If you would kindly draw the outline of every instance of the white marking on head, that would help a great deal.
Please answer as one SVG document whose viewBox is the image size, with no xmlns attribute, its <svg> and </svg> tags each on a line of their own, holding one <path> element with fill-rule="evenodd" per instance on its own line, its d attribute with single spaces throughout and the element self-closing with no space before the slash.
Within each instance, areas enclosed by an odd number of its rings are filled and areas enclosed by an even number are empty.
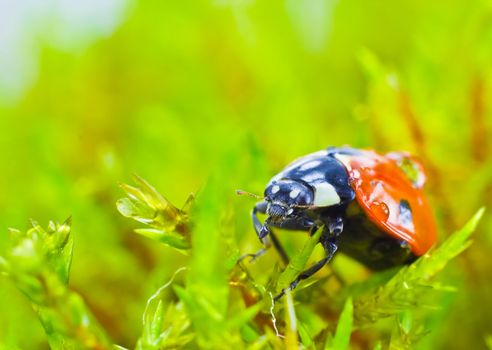
<svg viewBox="0 0 492 350">
<path fill-rule="evenodd" d="M 272 194 L 273 194 L 277 193 L 280 189 L 281 188 L 277 185 L 274 185 L 272 188 Z"/>
<path fill-rule="evenodd" d="M 316 167 L 321 164 L 321 161 L 317 160 L 312 160 L 314 161 L 310 161 L 302 165 L 299 169 L 300 171 L 311 169 Z"/>
<path fill-rule="evenodd" d="M 299 189 L 295 189 L 293 190 L 289 193 L 289 197 L 293 199 L 294 199 L 300 194 L 300 190 Z"/>
<path fill-rule="evenodd" d="M 315 190 L 313 205 L 321 207 L 329 206 L 341 203 L 340 202 L 340 198 L 335 189 L 331 184 L 325 182 L 321 183 L 315 184 L 313 186 Z"/>
</svg>

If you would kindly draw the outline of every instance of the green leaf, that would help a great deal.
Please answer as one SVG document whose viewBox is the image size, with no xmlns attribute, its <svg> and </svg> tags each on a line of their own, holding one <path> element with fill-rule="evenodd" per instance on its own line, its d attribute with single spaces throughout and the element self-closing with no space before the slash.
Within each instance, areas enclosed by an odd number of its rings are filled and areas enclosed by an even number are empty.
<svg viewBox="0 0 492 350">
<path fill-rule="evenodd" d="M 293 257 L 288 265 L 282 273 L 278 279 L 277 286 L 278 291 L 285 288 L 289 286 L 291 282 L 297 278 L 299 274 L 303 271 L 315 247 L 318 243 L 324 227 L 320 227 L 308 240 L 300 251 Z"/>
<path fill-rule="evenodd" d="M 353 305 L 352 300 L 350 297 L 346 302 L 339 319 L 334 337 L 333 336 L 332 344 L 325 349 L 334 350 L 343 350 L 348 349 L 350 342 L 350 337 L 352 332 L 353 316 Z"/>
<path fill-rule="evenodd" d="M 229 329 L 238 329 L 244 326 L 253 319 L 264 306 L 262 302 L 259 302 L 254 305 L 242 311 L 237 315 L 227 320 L 226 327 Z"/>
<path fill-rule="evenodd" d="M 488 349 L 491 350 L 492 350 L 492 335 L 487 335 L 485 338 L 485 342 L 487 346 Z"/>
<path fill-rule="evenodd" d="M 163 323 L 163 315 L 164 309 L 162 300 L 159 300 L 155 313 L 150 326 L 150 333 L 154 339 L 157 339 L 160 335 Z"/>
<path fill-rule="evenodd" d="M 179 250 L 185 250 L 190 248 L 190 244 L 182 235 L 172 232 L 165 232 L 161 230 L 150 228 L 142 228 L 140 229 L 134 229 L 135 232 L 141 235 Z"/>
<path fill-rule="evenodd" d="M 124 347 L 119 345 L 113 344 L 112 348 L 115 350 L 130 350 Z"/>
<path fill-rule="evenodd" d="M 314 344 L 314 340 L 313 339 L 309 333 L 308 330 L 303 323 L 301 323 L 298 319 L 298 328 L 299 336 L 304 347 L 308 348 L 312 346 Z"/>
<path fill-rule="evenodd" d="M 55 260 L 52 264 L 60 277 L 65 284 L 68 284 L 69 275 L 72 262 L 73 248 L 74 243 L 71 231 L 72 220 L 70 216 L 62 225 L 58 225 L 51 222 L 52 228 L 49 232 L 52 237 L 52 242 L 48 248 L 51 253 L 48 255 Z"/>
<path fill-rule="evenodd" d="M 285 296 L 285 317 L 286 323 L 284 339 L 285 349 L 290 350 L 295 350 L 299 349 L 297 330 L 297 318 L 296 318 L 294 305 L 292 295 L 290 291 L 286 289 Z"/>
<path fill-rule="evenodd" d="M 429 331 L 425 329 L 423 320 L 415 317 L 416 313 L 410 310 L 405 310 L 396 317 L 397 327 L 394 327 L 391 337 L 390 344 L 390 349 L 412 349 L 416 347 L 417 342 L 421 340 Z"/>
</svg>

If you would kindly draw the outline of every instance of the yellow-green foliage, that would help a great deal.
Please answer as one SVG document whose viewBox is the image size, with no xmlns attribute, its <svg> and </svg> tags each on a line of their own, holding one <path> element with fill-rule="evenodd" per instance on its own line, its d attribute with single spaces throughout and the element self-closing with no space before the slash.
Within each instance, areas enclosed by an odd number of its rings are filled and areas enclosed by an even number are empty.
<svg viewBox="0 0 492 350">
<path fill-rule="evenodd" d="M 304 314 L 305 320 L 297 319 L 292 291 L 285 290 L 284 318 L 278 323 L 275 315 L 279 310 L 272 293 L 289 284 L 305 267 L 321 234 L 321 228 L 313 234 L 280 275 L 270 272 L 277 288 L 249 284 L 246 278 L 236 280 L 235 270 L 241 267 L 241 261 L 231 266 L 225 258 L 229 249 L 223 237 L 227 235 L 228 226 L 221 227 L 222 211 L 226 210 L 221 200 L 225 193 L 220 183 L 211 180 L 199 198 L 191 219 L 185 221 L 192 246 L 189 267 L 183 267 L 175 271 L 170 281 L 161 286 L 148 300 L 143 315 L 142 332 L 135 349 L 154 349 L 192 347 L 218 349 L 269 347 L 292 349 L 321 346 L 317 339 L 325 332 L 325 349 L 345 349 L 349 348 L 351 332 L 370 323 L 393 316 L 397 322 L 390 339 L 392 348 L 411 348 L 430 330 L 421 325 L 412 328 L 411 321 L 416 309 L 427 306 L 429 315 L 439 305 L 424 302 L 437 296 L 441 286 L 431 283 L 436 274 L 454 257 L 470 245 L 469 238 L 483 213 L 483 209 L 461 230 L 454 234 L 441 245 L 412 264 L 402 268 L 385 283 L 376 286 L 370 281 L 338 291 L 348 296 L 332 337 L 329 330 L 337 323 L 325 321 L 319 333 L 314 333 L 307 325 L 317 312 L 318 300 L 313 297 L 303 303 L 311 308 Z M 77 293 L 67 287 L 72 255 L 73 239 L 70 233 L 71 219 L 60 225 L 51 222 L 46 231 L 36 223 L 25 233 L 11 229 L 11 247 L 0 260 L 2 271 L 31 302 L 45 330 L 50 346 L 55 349 L 107 349 L 111 347 L 108 337 Z M 143 206 L 168 210 L 174 207 L 150 185 L 138 177 L 141 188 L 123 187 L 132 200 L 132 211 L 121 207 L 131 205 L 126 198 L 118 200 L 117 205 L 121 213 L 138 221 L 161 227 L 178 227 L 189 214 L 183 211 L 178 215 L 161 215 L 157 209 L 152 216 Z M 158 234 L 146 237 L 180 250 L 185 249 L 179 241 L 162 239 L 168 232 L 162 229 Z M 187 273 L 187 278 L 183 286 L 173 283 L 178 273 Z M 229 297 L 236 287 L 242 288 L 241 296 Z M 177 299 L 166 297 L 165 293 L 171 287 Z M 333 306 L 341 300 L 332 299 Z M 262 292 L 254 296 L 259 286 Z M 267 324 L 260 322 L 261 318 L 268 320 Z M 276 332 L 267 331 L 271 326 Z"/>
<path fill-rule="evenodd" d="M 490 347 L 492 308 L 492 259 L 492 213 L 487 209 L 473 236 L 474 243 L 463 253 L 472 226 L 464 226 L 479 208 L 492 204 L 491 110 L 492 92 L 492 8 L 487 1 L 327 0 L 70 1 L 0 2 L 0 280 L 0 349 L 43 349 L 53 347 L 121 346 L 148 350 L 162 347 L 282 349 L 286 347 L 327 348 L 348 346 L 352 349 L 395 348 L 445 349 Z M 272 299 L 296 271 L 320 258 L 323 252 L 302 233 L 277 232 L 294 264 L 286 270 L 272 249 L 254 263 L 237 258 L 262 248 L 249 219 L 254 200 L 234 194 L 237 188 L 261 194 L 268 179 L 294 158 L 329 146 L 346 144 L 386 152 L 404 149 L 420 156 L 427 170 L 426 190 L 439 225 L 439 245 L 411 267 L 375 274 L 341 254 L 312 278 L 305 281 L 272 308 Z M 22 230 L 31 217 L 43 223 L 71 216 L 74 223 L 38 225 Z M 135 185 L 125 185 L 136 172 Z"/>
</svg>

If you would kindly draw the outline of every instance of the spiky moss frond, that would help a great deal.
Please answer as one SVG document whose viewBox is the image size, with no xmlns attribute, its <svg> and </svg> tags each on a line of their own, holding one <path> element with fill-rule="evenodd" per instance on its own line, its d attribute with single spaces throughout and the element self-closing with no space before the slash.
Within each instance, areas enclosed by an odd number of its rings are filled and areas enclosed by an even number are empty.
<svg viewBox="0 0 492 350">
<path fill-rule="evenodd" d="M 82 298 L 67 287 L 72 256 L 73 242 L 71 234 L 71 218 L 61 224 L 50 222 L 46 230 L 33 221 L 30 229 L 25 232 L 10 228 L 11 247 L 4 257 L 0 259 L 4 273 L 12 280 L 15 285 L 31 302 L 46 332 L 50 346 L 54 349 L 111 349 L 111 344 L 105 332 L 99 325 L 86 306 Z"/>
<path fill-rule="evenodd" d="M 412 264 L 402 268 L 385 284 L 366 293 L 354 299 L 354 315 L 357 326 L 362 326 L 380 319 L 398 314 L 402 311 L 419 307 L 433 307 L 426 303 L 428 294 L 435 290 L 446 289 L 431 280 L 444 268 L 448 262 L 459 254 L 471 244 L 469 238 L 475 229 L 485 209 L 481 208 L 464 227 L 453 234 L 442 244 L 420 258 Z"/>
<path fill-rule="evenodd" d="M 176 275 L 187 270 L 184 267 L 177 270 L 172 277 L 171 280 L 162 286 L 148 299 L 142 320 L 143 329 L 142 334 L 137 343 L 136 350 L 156 350 L 166 348 L 179 348 L 184 346 L 190 342 L 195 336 L 194 332 L 190 332 L 190 320 L 182 302 L 171 302 L 166 305 L 162 294 L 173 284 Z"/>
<path fill-rule="evenodd" d="M 138 187 L 120 183 L 120 187 L 125 191 L 127 197 L 119 199 L 116 203 L 117 209 L 123 216 L 131 218 L 150 227 L 135 229 L 135 232 L 154 240 L 163 243 L 180 251 L 189 249 L 190 245 L 190 235 L 189 237 L 190 225 L 188 211 L 194 200 L 194 195 L 191 193 L 182 209 L 177 208 L 144 179 L 135 175 L 134 180 Z"/>
</svg>

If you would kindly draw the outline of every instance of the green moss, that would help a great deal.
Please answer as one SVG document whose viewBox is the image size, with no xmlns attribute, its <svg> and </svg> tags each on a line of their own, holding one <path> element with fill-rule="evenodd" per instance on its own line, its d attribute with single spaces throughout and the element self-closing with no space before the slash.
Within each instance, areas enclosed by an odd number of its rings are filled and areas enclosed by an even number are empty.
<svg viewBox="0 0 492 350">
<path fill-rule="evenodd" d="M 193 242 L 188 266 L 177 270 L 171 280 L 158 289 L 149 299 L 143 314 L 142 333 L 136 345 L 136 349 L 152 349 L 194 347 L 216 349 L 245 348 L 269 344 L 274 348 L 299 349 L 301 343 L 306 347 L 314 347 L 320 334 L 311 334 L 308 328 L 296 315 L 294 298 L 291 291 L 285 288 L 284 307 L 272 303 L 273 291 L 288 285 L 305 267 L 319 239 L 322 229 L 313 234 L 280 275 L 273 270 L 265 271 L 274 280 L 268 284 L 277 288 L 248 283 L 249 277 L 237 280 L 236 270 L 240 264 L 230 269 L 224 255 L 227 240 L 221 240 L 224 228 L 222 218 L 224 190 L 218 182 L 212 180 L 202 192 L 190 221 L 185 221 L 189 228 L 186 232 Z M 31 302 L 43 325 L 51 348 L 81 348 L 101 349 L 110 347 L 109 337 L 97 322 L 79 295 L 67 286 L 73 250 L 73 239 L 70 233 L 72 223 L 70 219 L 61 225 L 51 222 L 46 230 L 36 223 L 26 232 L 11 229 L 11 248 L 0 260 L 3 272 Z M 416 316 L 421 320 L 425 313 L 432 314 L 437 306 L 432 302 L 439 292 L 448 291 L 434 279 L 448 262 L 469 246 L 469 238 L 484 213 L 482 208 L 463 228 L 452 235 L 443 243 L 410 265 L 401 268 L 393 277 L 382 279 L 377 276 L 359 285 L 346 286 L 344 294 L 348 298 L 337 322 L 320 321 L 328 331 L 325 343 L 325 349 L 348 349 L 352 332 L 384 318 L 395 317 L 397 325 L 392 331 L 391 348 L 411 348 L 428 332 L 421 322 L 412 321 Z M 178 229 L 173 220 L 183 220 L 179 210 L 175 216 L 167 216 L 165 224 L 155 209 L 153 214 L 143 214 L 145 209 L 134 210 L 132 215 L 121 209 L 121 200 L 116 204 L 122 214 L 161 228 L 161 235 L 175 232 L 162 230 L 162 226 Z M 132 201 L 139 200 L 150 208 L 157 208 L 164 202 L 166 208 L 170 206 L 149 184 L 139 179 L 151 192 L 145 193 L 138 189 L 130 189 Z M 176 284 L 175 279 L 180 274 L 186 274 L 184 285 Z M 307 300 L 307 304 L 316 309 L 317 300 Z M 279 335 L 273 335 L 266 330 L 272 326 Z M 166 241 L 156 237 L 156 241 L 177 248 Z M 278 336 L 282 337 L 281 346 L 272 340 Z M 234 292 L 234 287 L 241 287 L 242 293 Z M 164 295 L 171 292 L 177 300 Z M 304 289 L 324 288 L 316 285 Z M 303 319 L 311 317 L 305 310 Z M 337 328 L 331 337 L 329 329 Z M 279 313 L 279 306 L 285 312 Z"/>
</svg>

